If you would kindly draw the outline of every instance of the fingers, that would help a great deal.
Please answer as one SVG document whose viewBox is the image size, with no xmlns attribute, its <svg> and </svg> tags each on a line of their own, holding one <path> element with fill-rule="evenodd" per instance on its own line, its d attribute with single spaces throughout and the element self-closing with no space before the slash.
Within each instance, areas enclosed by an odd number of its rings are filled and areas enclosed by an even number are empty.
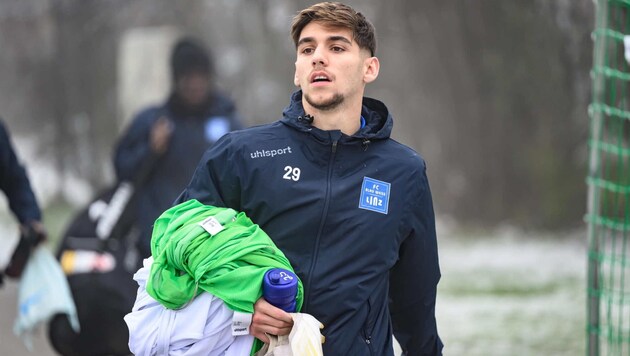
<svg viewBox="0 0 630 356">
<path fill-rule="evenodd" d="M 39 221 L 32 221 L 31 225 L 37 236 L 37 243 L 41 243 L 42 241 L 46 241 L 48 236 L 47 237 L 47 232 L 43 224 Z"/>
<path fill-rule="evenodd" d="M 160 117 L 154 124 L 151 129 L 150 139 L 151 143 L 151 147 L 153 151 L 157 153 L 161 153 L 165 152 L 168 147 L 169 140 L 173 129 L 172 124 L 166 117 Z"/>
<path fill-rule="evenodd" d="M 160 116 L 162 117 L 158 118 L 154 125 L 157 126 L 161 127 L 161 129 L 166 131 L 168 132 L 172 131 L 173 127 L 172 128 L 173 124 L 166 116 Z"/>
<path fill-rule="evenodd" d="M 250 327 L 250 334 L 268 344 L 269 340 L 267 334 L 272 335 L 285 335 L 289 334 L 293 325 L 293 320 L 291 315 L 267 302 L 264 298 L 260 298 L 254 305 L 254 313 L 252 319 L 252 323 Z"/>
<path fill-rule="evenodd" d="M 32 220 L 20 226 L 20 231 L 23 236 L 27 236 L 32 244 L 36 245 L 41 242 L 47 240 L 47 234 L 46 230 L 44 226 L 40 221 Z"/>
<path fill-rule="evenodd" d="M 256 338 L 260 340 L 264 343 L 269 344 L 270 342 L 269 337 L 263 332 L 257 330 L 252 326 L 250 330 L 250 334 Z"/>
<path fill-rule="evenodd" d="M 290 314 L 281 309 L 274 306 L 261 297 L 256 302 L 254 305 L 254 316 L 258 313 L 269 317 L 277 321 L 276 324 L 287 324 L 291 326 L 293 325 L 293 320 Z"/>
<path fill-rule="evenodd" d="M 34 231 L 39 234 L 46 234 L 46 230 L 43 224 L 39 221 L 31 221 L 29 224 Z"/>
</svg>

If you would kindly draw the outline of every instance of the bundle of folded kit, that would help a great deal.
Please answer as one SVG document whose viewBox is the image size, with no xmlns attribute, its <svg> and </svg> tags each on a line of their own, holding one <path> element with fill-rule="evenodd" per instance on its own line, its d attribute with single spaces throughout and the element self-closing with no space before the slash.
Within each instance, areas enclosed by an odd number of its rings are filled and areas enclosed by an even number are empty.
<svg viewBox="0 0 630 356">
<path fill-rule="evenodd" d="M 133 276 L 139 285 L 137 298 L 132 311 L 125 318 L 130 334 L 129 346 L 134 355 L 212 355 L 245 356 L 259 351 L 263 345 L 249 334 L 253 305 L 262 295 L 262 281 L 265 271 L 274 268 L 283 268 L 292 271 L 289 262 L 268 236 L 243 213 L 238 213 L 231 209 L 204 205 L 194 199 L 175 206 L 163 213 L 155 222 L 151 244 L 152 257 L 144 261 L 144 266 Z M 311 345 L 314 338 L 321 342 L 320 323 L 310 315 L 297 313 L 292 314 L 296 322 L 292 331 L 293 338 L 300 349 L 311 349 Z M 299 281 L 296 304 L 299 311 L 303 301 L 303 286 Z M 320 351 L 311 355 L 321 355 L 321 343 L 317 343 Z M 311 354 L 299 351 L 295 355 Z M 267 345 L 267 350 L 274 349 Z"/>
</svg>

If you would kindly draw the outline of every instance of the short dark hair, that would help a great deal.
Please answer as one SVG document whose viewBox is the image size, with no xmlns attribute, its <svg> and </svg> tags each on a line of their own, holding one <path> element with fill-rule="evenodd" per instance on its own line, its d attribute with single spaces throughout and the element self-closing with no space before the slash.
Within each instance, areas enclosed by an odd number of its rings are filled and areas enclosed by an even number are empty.
<svg viewBox="0 0 630 356">
<path fill-rule="evenodd" d="M 311 6 L 299 12 L 293 19 L 291 29 L 291 35 L 296 47 L 299 40 L 299 36 L 306 25 L 313 21 L 320 23 L 326 26 L 332 26 L 341 27 L 349 29 L 353 32 L 353 38 L 361 48 L 369 50 L 372 57 L 376 52 L 376 38 L 374 26 L 366 19 L 364 15 L 356 11 L 350 6 L 337 2 L 323 2 Z"/>
</svg>

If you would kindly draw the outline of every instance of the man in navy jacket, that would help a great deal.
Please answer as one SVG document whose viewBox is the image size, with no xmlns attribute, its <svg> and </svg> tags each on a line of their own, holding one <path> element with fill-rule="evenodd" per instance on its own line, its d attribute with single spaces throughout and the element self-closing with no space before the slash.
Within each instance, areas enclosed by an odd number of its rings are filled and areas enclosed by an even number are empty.
<svg viewBox="0 0 630 356">
<path fill-rule="evenodd" d="M 197 41 L 190 38 L 183 38 L 174 45 L 171 57 L 171 67 L 173 79 L 172 92 L 164 105 L 148 107 L 137 115 L 117 145 L 114 160 L 115 169 L 118 179 L 135 183 L 137 191 L 136 213 L 140 234 L 139 249 L 142 257 L 148 257 L 150 253 L 150 240 L 153 223 L 160 213 L 169 207 L 189 181 L 198 161 L 207 148 L 227 132 L 241 127 L 234 103 L 214 86 L 215 74 L 211 58 L 206 49 Z"/>
<path fill-rule="evenodd" d="M 365 85 L 375 80 L 379 71 L 379 61 L 375 56 L 375 36 L 373 27 L 362 14 L 345 5 L 337 3 L 320 3 L 303 10 L 294 18 L 291 32 L 297 51 L 294 80 L 298 89 L 278 122 L 227 134 L 205 153 L 191 182 L 178 201 L 197 199 L 206 204 L 229 207 L 244 212 L 267 233 L 288 258 L 304 284 L 305 296 L 302 312 L 312 314 L 324 324 L 323 334 L 327 337 L 323 347 L 324 355 L 393 355 L 392 334 L 396 337 L 406 355 L 441 355 L 442 343 L 437 332 L 435 316 L 436 287 L 440 277 L 432 200 L 423 159 L 411 149 L 391 139 L 392 119 L 386 106 L 379 101 L 363 97 Z M 288 314 L 261 299 L 255 305 L 250 333 L 263 341 L 268 341 L 267 334 L 282 335 L 290 331 L 292 320 Z"/>
<path fill-rule="evenodd" d="M 16 217 L 20 225 L 20 229 L 22 237 L 5 272 L 12 277 L 19 277 L 26 262 L 31 246 L 46 238 L 46 232 L 44 227 L 41 222 L 41 212 L 34 194 L 24 167 L 20 164 L 13 148 L 9 134 L 4 124 L 0 120 L 0 190 L 2 190 L 8 199 L 9 207 Z"/>
</svg>

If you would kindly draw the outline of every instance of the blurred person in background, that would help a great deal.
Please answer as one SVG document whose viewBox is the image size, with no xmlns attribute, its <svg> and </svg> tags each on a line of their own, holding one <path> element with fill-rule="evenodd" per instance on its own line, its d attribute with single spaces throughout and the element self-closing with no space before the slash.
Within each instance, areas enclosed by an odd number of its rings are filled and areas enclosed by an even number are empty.
<svg viewBox="0 0 630 356">
<path fill-rule="evenodd" d="M 300 89 L 293 94 L 279 121 L 227 134 L 205 153 L 189 185 L 179 198 L 179 202 L 195 199 L 205 204 L 230 208 L 243 212 L 264 230 L 286 256 L 304 284 L 304 301 L 301 312 L 311 314 L 324 324 L 323 354 L 328 355 L 394 355 L 392 333 L 400 344 L 405 355 L 441 355 L 443 346 L 437 331 L 435 315 L 436 291 L 440 276 L 433 204 L 424 160 L 414 151 L 390 138 L 393 120 L 385 103 L 364 96 L 365 86 L 377 79 L 379 71 L 374 27 L 362 14 L 343 4 L 326 2 L 317 4 L 301 11 L 293 19 L 291 33 L 296 49 L 294 84 Z M 265 342 L 270 342 L 269 335 L 288 335 L 294 322 L 289 314 L 260 298 L 254 305 L 250 334 Z"/>
<path fill-rule="evenodd" d="M 142 110 L 133 120 L 127 130 L 117 144 L 114 161 L 116 174 L 119 181 L 130 181 L 136 185 L 136 212 L 140 235 L 138 247 L 142 258 L 150 256 L 150 242 L 153 223 L 160 213 L 169 208 L 188 182 L 203 152 L 222 136 L 230 131 L 241 128 L 234 102 L 218 90 L 215 85 L 216 78 L 212 58 L 199 41 L 191 38 L 183 38 L 176 43 L 171 53 L 172 86 L 171 93 L 165 103 Z"/>
<path fill-rule="evenodd" d="M 20 225 L 20 239 L 3 274 L 16 278 L 20 276 L 32 249 L 36 245 L 47 238 L 47 233 L 42 223 L 42 215 L 25 169 L 20 163 L 14 149 L 8 132 L 3 122 L 0 119 L 0 188 L 7 197 L 10 209 L 16 217 Z"/>
</svg>

